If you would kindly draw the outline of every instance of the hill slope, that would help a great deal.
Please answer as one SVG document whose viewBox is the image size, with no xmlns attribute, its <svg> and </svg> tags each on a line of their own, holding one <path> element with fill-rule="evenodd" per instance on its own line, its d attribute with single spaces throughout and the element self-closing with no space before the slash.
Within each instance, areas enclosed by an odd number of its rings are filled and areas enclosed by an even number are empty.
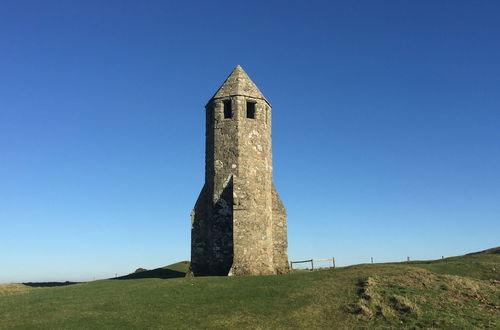
<svg viewBox="0 0 500 330">
<path fill-rule="evenodd" d="M 424 327 L 445 328 L 500 328 L 500 290 L 499 285 L 500 247 L 479 253 L 433 261 L 359 265 L 337 269 L 278 276 L 180 278 L 147 278 L 97 281 L 62 287 L 44 288 L 32 288 L 15 285 L 9 289 L 0 287 L 0 328 L 12 329 L 31 328 L 247 328 L 400 328 Z M 186 264 L 174 264 L 170 270 L 180 272 L 186 268 Z"/>
<path fill-rule="evenodd" d="M 145 271 L 132 273 L 128 275 L 122 276 L 115 279 L 130 279 L 153 278 L 158 278 L 163 279 L 184 277 L 188 271 L 189 267 L 189 261 L 183 261 L 171 265 L 151 270 L 147 270 Z"/>
</svg>

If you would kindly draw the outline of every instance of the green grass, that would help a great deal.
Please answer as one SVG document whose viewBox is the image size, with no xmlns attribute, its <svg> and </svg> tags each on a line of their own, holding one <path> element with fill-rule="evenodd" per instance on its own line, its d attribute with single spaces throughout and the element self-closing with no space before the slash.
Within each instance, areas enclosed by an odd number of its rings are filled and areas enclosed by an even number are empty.
<svg viewBox="0 0 500 330">
<path fill-rule="evenodd" d="M 152 270 L 148 270 L 130 274 L 125 276 L 118 277 L 117 279 L 123 280 L 136 279 L 152 278 L 169 279 L 174 278 L 185 277 L 186 274 L 189 268 L 189 261 L 181 261 L 183 262 L 176 263 L 168 266 L 155 269 Z"/>
<path fill-rule="evenodd" d="M 446 328 L 450 329 L 475 328 L 500 328 L 500 292 L 499 287 L 500 247 L 480 253 L 434 261 L 359 265 L 335 269 L 276 276 L 235 277 L 163 278 L 165 274 L 161 269 L 185 273 L 189 264 L 184 262 L 152 271 L 144 278 L 134 276 L 120 280 L 103 280 L 61 287 L 33 288 L 20 285 L 0 286 L 0 329 L 50 329 L 59 328 L 96 329 L 132 329 L 241 328 L 261 329 L 278 328 L 312 329 L 317 328 L 341 329 L 364 328 Z"/>
</svg>

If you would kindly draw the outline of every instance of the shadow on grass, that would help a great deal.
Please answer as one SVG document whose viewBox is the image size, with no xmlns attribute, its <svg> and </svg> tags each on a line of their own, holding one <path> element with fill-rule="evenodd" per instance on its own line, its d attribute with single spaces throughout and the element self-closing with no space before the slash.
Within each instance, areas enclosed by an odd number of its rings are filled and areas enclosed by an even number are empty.
<svg viewBox="0 0 500 330">
<path fill-rule="evenodd" d="M 64 286 L 76 284 L 80 283 L 78 282 L 71 282 L 68 281 L 64 282 L 26 282 L 21 284 L 32 287 L 51 287 Z"/>
<path fill-rule="evenodd" d="M 157 269 L 139 272 L 119 277 L 112 279 L 121 280 L 133 279 L 154 278 L 164 279 L 185 277 L 186 273 L 164 268 L 157 268 Z"/>
</svg>

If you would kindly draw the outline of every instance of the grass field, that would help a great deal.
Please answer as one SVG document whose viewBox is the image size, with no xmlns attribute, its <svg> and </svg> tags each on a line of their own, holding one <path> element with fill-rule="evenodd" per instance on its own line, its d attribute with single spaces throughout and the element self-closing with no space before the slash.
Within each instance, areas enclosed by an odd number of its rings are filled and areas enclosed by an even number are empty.
<svg viewBox="0 0 500 330">
<path fill-rule="evenodd" d="M 75 329 L 143 329 L 150 328 L 157 329 L 250 328 L 254 329 L 283 328 L 307 329 L 322 328 L 333 329 L 370 328 L 435 328 L 458 329 L 483 328 L 500 329 L 500 247 L 478 253 L 433 261 L 416 261 L 405 263 L 368 264 L 311 272 L 302 272 L 277 276 L 233 277 L 179 277 L 187 271 L 188 263 L 184 262 L 158 269 L 129 275 L 120 279 L 103 280 L 58 287 L 32 287 L 19 284 L 0 285 L 0 329 L 52 329 L 56 328 Z"/>
</svg>

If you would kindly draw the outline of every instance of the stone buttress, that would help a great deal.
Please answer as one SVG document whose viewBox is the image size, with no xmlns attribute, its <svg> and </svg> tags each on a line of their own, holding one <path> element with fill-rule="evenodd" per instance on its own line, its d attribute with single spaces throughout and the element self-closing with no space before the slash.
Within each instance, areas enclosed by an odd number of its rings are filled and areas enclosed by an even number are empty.
<svg viewBox="0 0 500 330">
<path fill-rule="evenodd" d="M 271 107 L 269 103 L 241 67 L 237 66 L 216 93 L 206 105 L 206 139 L 205 182 L 192 213 L 192 236 L 191 269 L 195 276 L 206 275 L 252 275 L 285 273 L 289 271 L 287 249 L 286 211 L 273 183 L 272 168 L 271 125 Z"/>
</svg>

